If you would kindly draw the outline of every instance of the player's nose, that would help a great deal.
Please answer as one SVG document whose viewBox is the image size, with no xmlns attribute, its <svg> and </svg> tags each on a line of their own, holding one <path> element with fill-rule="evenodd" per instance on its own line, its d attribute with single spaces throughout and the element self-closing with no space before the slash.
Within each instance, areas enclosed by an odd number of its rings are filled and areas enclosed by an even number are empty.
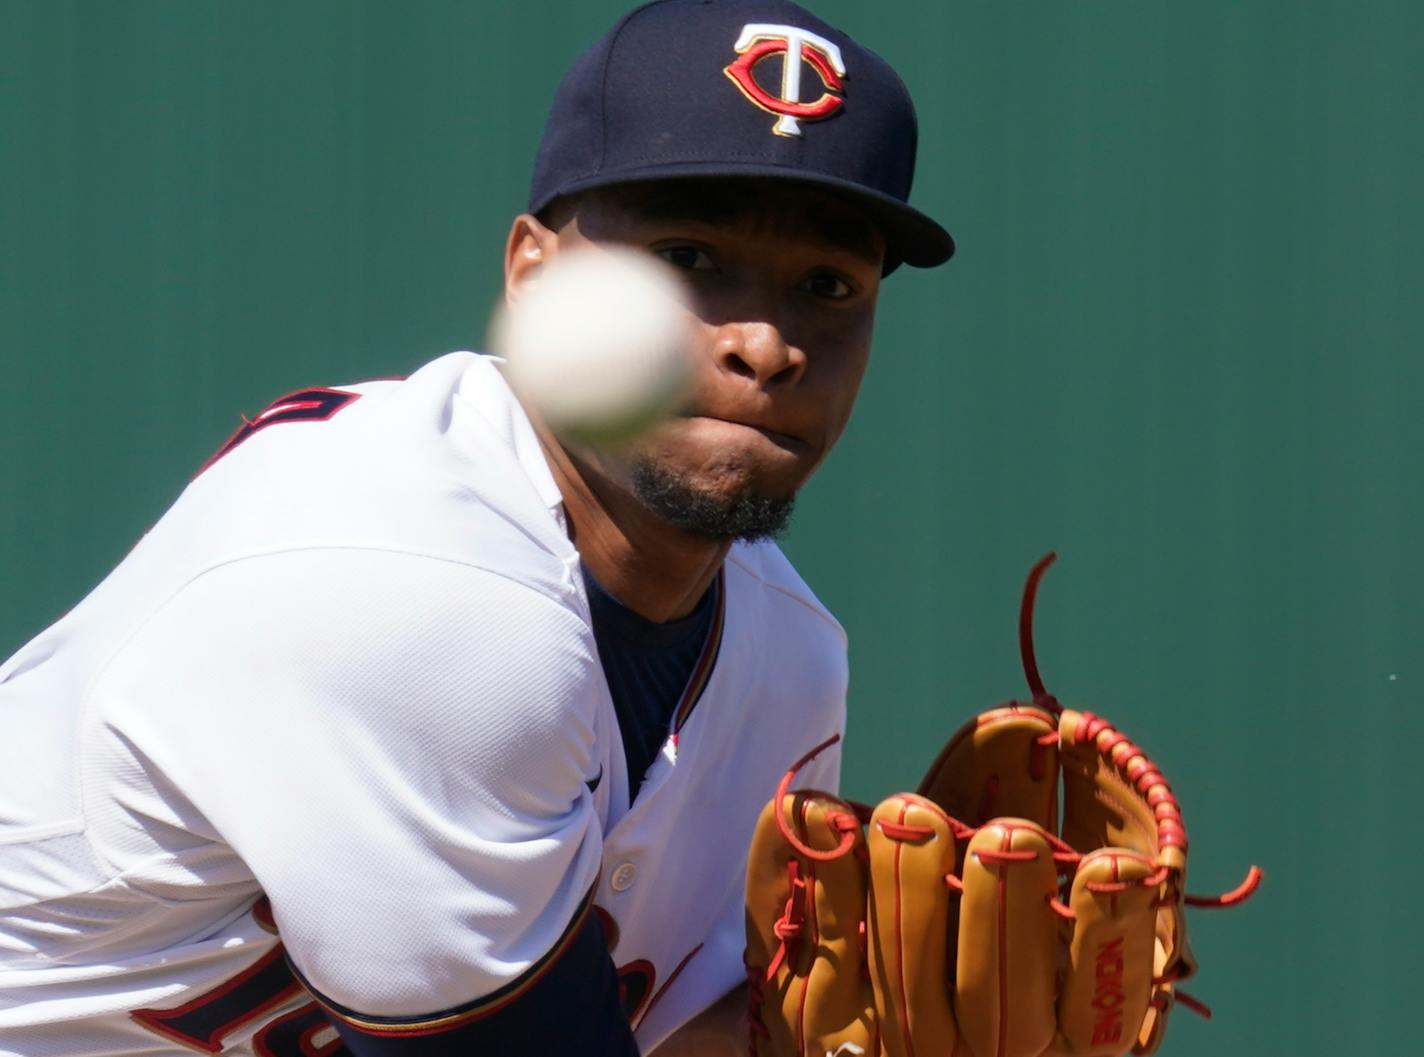
<svg viewBox="0 0 1424 1057">
<path fill-rule="evenodd" d="M 749 320 L 723 323 L 719 329 L 714 346 L 714 357 L 720 370 L 742 378 L 765 390 L 795 386 L 805 372 L 806 358 L 802 350 L 787 341 L 779 326 L 768 320 Z"/>
</svg>

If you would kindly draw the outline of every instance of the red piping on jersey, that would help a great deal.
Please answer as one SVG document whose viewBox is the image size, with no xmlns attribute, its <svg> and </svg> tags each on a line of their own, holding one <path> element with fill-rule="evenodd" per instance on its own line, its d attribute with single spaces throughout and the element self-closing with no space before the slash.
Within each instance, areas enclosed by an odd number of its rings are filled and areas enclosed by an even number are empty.
<svg viewBox="0 0 1424 1057">
<path fill-rule="evenodd" d="M 647 1017 L 690 961 L 702 948 L 704 944 L 700 943 L 686 954 L 673 970 L 666 980 L 648 1002 L 638 1019 L 638 1024 Z"/>
<path fill-rule="evenodd" d="M 673 738 L 676 739 L 691 713 L 702 697 L 709 682 L 718 657 L 723 636 L 726 607 L 725 569 L 719 572 L 714 584 L 715 595 L 714 610 L 708 635 L 674 715 Z"/>
</svg>

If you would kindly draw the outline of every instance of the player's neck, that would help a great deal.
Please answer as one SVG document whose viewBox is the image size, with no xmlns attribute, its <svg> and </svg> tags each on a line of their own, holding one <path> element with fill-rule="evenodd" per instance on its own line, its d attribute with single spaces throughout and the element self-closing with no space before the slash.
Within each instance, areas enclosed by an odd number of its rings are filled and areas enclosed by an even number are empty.
<svg viewBox="0 0 1424 1057">
<path fill-rule="evenodd" d="M 542 437 L 555 480 L 563 497 L 571 535 L 584 563 L 602 587 L 622 604 L 650 621 L 667 622 L 691 613 L 716 576 L 731 545 L 689 535 L 655 516 L 627 491 L 571 458 L 561 446 Z"/>
</svg>

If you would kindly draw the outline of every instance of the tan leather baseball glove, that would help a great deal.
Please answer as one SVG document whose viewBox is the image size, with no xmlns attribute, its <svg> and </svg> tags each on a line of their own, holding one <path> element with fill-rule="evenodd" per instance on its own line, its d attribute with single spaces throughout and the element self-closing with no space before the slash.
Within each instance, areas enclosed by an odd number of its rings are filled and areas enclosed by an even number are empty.
<svg viewBox="0 0 1424 1057">
<path fill-rule="evenodd" d="M 1210 1015 L 1176 985 L 1197 969 L 1186 940 L 1185 905 L 1224 906 L 1245 900 L 1262 878 L 1255 866 L 1235 891 L 1209 899 L 1184 894 L 1188 842 L 1178 802 L 1159 770 L 1137 746 L 1099 716 L 1063 709 L 1043 688 L 1032 650 L 1032 609 L 1038 581 L 1053 554 L 1037 563 L 1027 580 L 1020 620 L 1021 651 L 1033 700 L 982 712 L 952 737 L 915 793 L 894 794 L 872 809 L 817 791 L 789 791 L 796 771 L 832 741 L 817 747 L 789 771 L 759 821 L 750 851 L 747 896 L 750 1053 L 757 1057 L 1014 1057 L 1146 1055 L 1158 1048 L 1175 1001 Z"/>
</svg>

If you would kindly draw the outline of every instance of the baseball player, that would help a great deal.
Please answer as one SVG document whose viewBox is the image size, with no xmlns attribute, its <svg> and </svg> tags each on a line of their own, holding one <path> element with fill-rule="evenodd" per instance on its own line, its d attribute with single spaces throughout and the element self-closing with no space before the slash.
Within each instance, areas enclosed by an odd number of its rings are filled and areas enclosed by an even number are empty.
<svg viewBox="0 0 1424 1057">
<path fill-rule="evenodd" d="M 625 450 L 586 448 L 552 435 L 519 405 L 494 358 L 453 352 L 404 379 L 298 390 L 245 421 L 138 546 L 89 596 L 0 669 L 0 1053 L 37 1057 L 177 1055 L 675 1054 L 719 1036 L 736 1052 L 737 1026 L 682 1028 L 742 982 L 745 851 L 760 808 L 789 763 L 844 725 L 845 635 L 772 542 L 797 492 L 843 431 L 867 361 L 878 282 L 899 264 L 939 265 L 954 251 L 947 232 L 907 204 L 917 131 L 906 89 L 883 60 L 796 5 L 780 0 L 662 0 L 631 12 L 576 62 L 559 87 L 536 162 L 528 211 L 514 220 L 506 251 L 507 295 L 513 300 L 556 255 L 593 241 L 638 246 L 681 270 L 695 306 L 696 387 L 687 409 Z M 802 777 L 834 790 L 839 757 L 828 751 Z"/>
</svg>

